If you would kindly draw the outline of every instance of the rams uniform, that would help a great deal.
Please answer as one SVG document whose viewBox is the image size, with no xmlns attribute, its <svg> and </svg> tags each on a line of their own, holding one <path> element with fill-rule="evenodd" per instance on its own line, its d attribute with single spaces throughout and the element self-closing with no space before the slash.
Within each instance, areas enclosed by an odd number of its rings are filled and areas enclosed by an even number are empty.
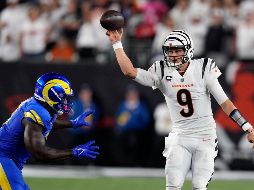
<svg viewBox="0 0 254 190">
<path fill-rule="evenodd" d="M 25 118 L 40 125 L 44 127 L 43 136 L 46 138 L 52 128 L 54 122 L 58 114 L 52 115 L 33 97 L 23 102 L 13 113 L 10 118 L 6 121 L 0 129 L 0 190 L 12 190 L 10 189 L 17 190 L 29 189 L 25 183 L 23 179 L 21 171 L 25 162 L 29 159 L 30 155 L 25 146 L 24 141 L 24 128 L 22 125 L 22 119 Z"/>
</svg>

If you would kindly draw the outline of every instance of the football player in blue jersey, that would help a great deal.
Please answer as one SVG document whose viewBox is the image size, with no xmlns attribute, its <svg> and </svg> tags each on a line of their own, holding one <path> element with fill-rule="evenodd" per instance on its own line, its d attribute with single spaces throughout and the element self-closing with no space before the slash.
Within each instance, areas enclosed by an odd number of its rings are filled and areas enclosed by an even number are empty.
<svg viewBox="0 0 254 190">
<path fill-rule="evenodd" d="M 76 119 L 68 121 L 63 121 L 57 120 L 57 116 L 62 114 L 71 112 L 71 103 L 70 98 L 74 95 L 70 83 L 66 78 L 66 77 L 57 73 L 46 73 L 37 79 L 34 96 L 22 102 L 18 108 L 13 113 L 9 119 L 4 123 L 0 129 L 0 190 L 28 190 L 29 188 L 24 182 L 21 171 L 24 165 L 31 155 L 40 160 L 61 160 L 73 157 L 83 158 L 81 157 L 95 158 L 100 153 L 98 152 L 99 146 L 94 145 L 95 141 L 90 141 L 85 144 L 77 146 L 72 149 L 60 150 L 48 147 L 45 143 L 47 136 L 52 129 L 75 128 L 90 125 L 85 120 L 86 117 L 93 113 L 92 109 L 78 116 Z"/>
</svg>

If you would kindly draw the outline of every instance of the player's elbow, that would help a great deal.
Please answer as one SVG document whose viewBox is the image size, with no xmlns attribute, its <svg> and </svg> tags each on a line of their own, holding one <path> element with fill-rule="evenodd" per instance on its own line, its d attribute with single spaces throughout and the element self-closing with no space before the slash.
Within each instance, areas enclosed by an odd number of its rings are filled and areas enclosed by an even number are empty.
<svg viewBox="0 0 254 190">
<path fill-rule="evenodd" d="M 26 147 L 29 152 L 32 156 L 34 158 L 37 160 L 44 160 L 44 155 L 43 157 L 42 149 L 35 147 L 31 145 L 26 145 Z"/>
<path fill-rule="evenodd" d="M 123 71 L 123 73 L 126 77 L 130 78 L 132 75 L 132 73 L 128 71 Z"/>
<path fill-rule="evenodd" d="M 45 160 L 44 154 L 39 150 L 35 150 L 32 154 L 32 155 L 36 160 L 40 161 Z"/>
<path fill-rule="evenodd" d="M 136 78 L 136 74 L 135 70 L 127 70 L 123 71 L 123 74 L 127 77 L 132 79 Z"/>
</svg>

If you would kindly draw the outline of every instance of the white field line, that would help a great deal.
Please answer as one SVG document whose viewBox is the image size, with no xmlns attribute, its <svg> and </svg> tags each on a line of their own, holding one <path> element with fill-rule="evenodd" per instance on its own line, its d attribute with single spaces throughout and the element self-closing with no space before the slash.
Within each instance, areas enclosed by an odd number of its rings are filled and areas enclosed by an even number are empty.
<svg viewBox="0 0 254 190">
<path fill-rule="evenodd" d="M 164 169 L 144 168 L 130 168 L 108 167 L 94 167 L 90 166 L 86 167 L 82 166 L 26 166 L 23 170 L 23 175 L 26 177 L 58 178 L 87 178 L 110 177 L 164 177 Z M 244 171 L 215 171 L 213 178 L 213 180 L 254 180 L 254 172 Z M 190 172 L 187 176 L 187 179 L 191 179 L 191 175 Z"/>
</svg>

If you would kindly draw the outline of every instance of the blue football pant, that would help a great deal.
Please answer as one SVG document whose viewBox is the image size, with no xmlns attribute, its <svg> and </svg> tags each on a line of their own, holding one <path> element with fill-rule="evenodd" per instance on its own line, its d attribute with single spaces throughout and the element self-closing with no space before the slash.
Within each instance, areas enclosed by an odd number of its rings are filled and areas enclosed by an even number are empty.
<svg viewBox="0 0 254 190">
<path fill-rule="evenodd" d="M 17 167 L 16 165 L 11 159 L 3 157 L 0 157 L 0 190 L 29 190 L 29 188 L 26 184 L 24 180 L 21 172 Z"/>
</svg>

